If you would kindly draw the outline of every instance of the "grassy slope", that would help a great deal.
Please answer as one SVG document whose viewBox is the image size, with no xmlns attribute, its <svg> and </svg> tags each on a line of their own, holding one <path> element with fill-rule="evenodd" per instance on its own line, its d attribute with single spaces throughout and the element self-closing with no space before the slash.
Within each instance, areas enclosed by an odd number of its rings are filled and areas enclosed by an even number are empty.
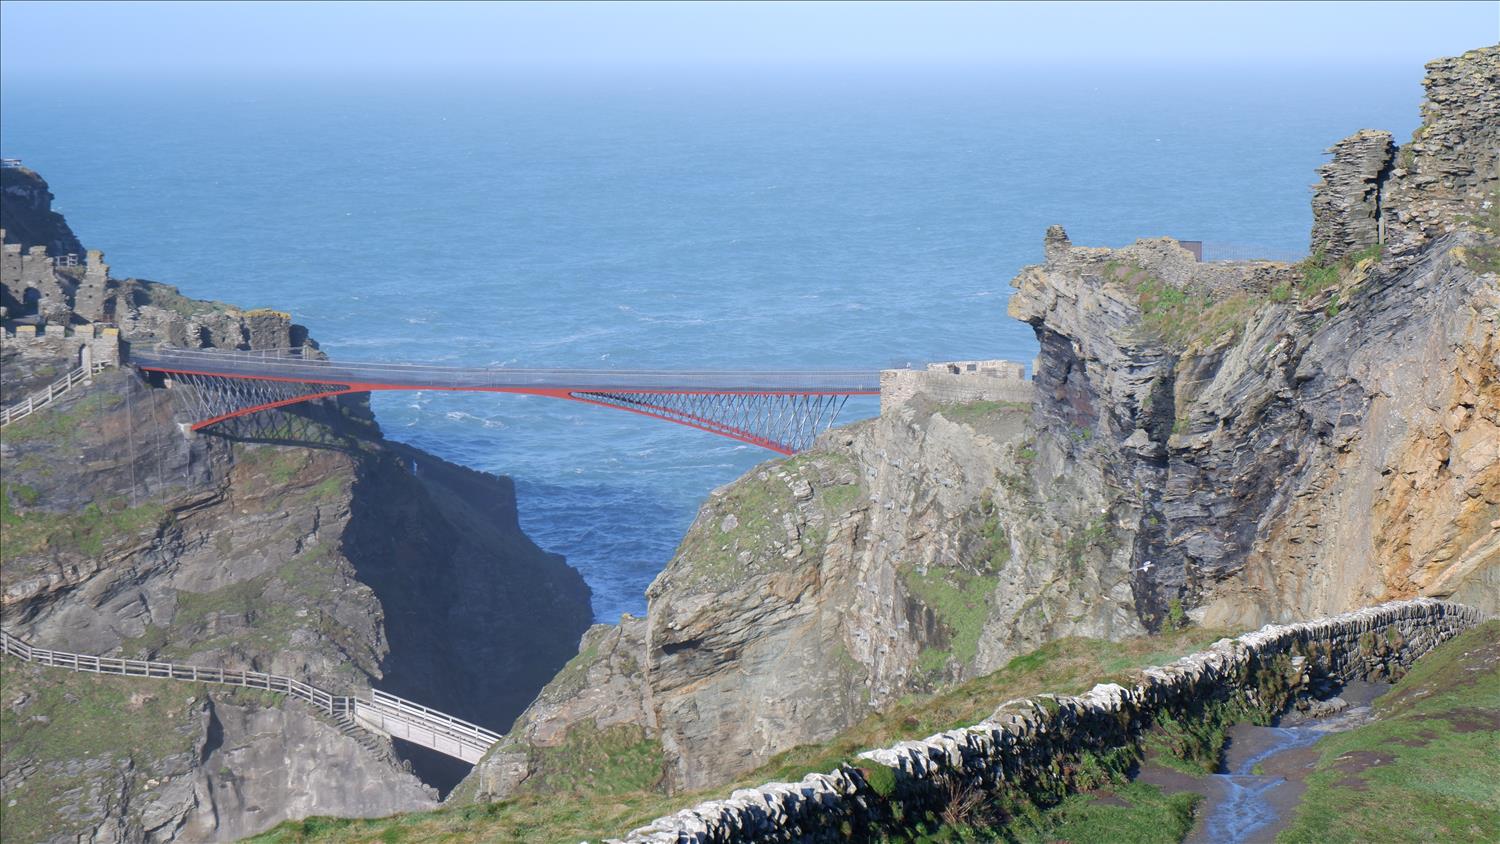
<svg viewBox="0 0 1500 844">
<path fill-rule="evenodd" d="M 1163 663 L 1206 646 L 1224 634 L 1214 631 L 1191 630 L 1118 642 L 1083 639 L 1060 640 L 1012 661 L 1005 668 L 939 694 L 907 698 L 860 722 L 830 742 L 791 749 L 738 781 L 701 792 L 671 796 L 648 790 L 626 791 L 596 785 L 568 794 L 529 795 L 500 802 L 367 820 L 317 818 L 284 824 L 253 840 L 268 844 L 292 842 L 479 842 L 484 841 L 573 842 L 619 835 L 652 819 L 739 788 L 776 780 L 795 780 L 809 772 L 829 770 L 858 751 L 981 721 L 1004 701 L 1043 692 L 1081 693 L 1106 677 L 1130 668 Z M 1088 809 L 1086 801 L 1070 801 L 1058 809 L 1064 813 L 1044 822 L 1046 827 L 1079 821 L 1085 814 L 1098 819 L 1115 813 Z M 1165 803 L 1170 800 L 1143 788 L 1122 792 L 1127 802 Z M 631 749 L 625 748 L 618 759 L 600 760 L 595 764 L 628 766 Z M 1163 817 L 1182 815 L 1182 806 L 1167 806 Z M 1138 821 L 1122 817 L 1118 821 L 1128 826 Z M 1118 840 L 1154 840 L 1122 837 Z"/>
<path fill-rule="evenodd" d="M 1084 794 L 1070 795 L 1059 804 L 1041 812 L 1027 812 L 1017 805 L 1005 808 L 1020 811 L 1010 817 L 993 805 L 975 804 L 967 816 L 945 818 L 948 822 L 931 831 L 888 837 L 881 844 L 1103 844 L 1179 844 L 1192 829 L 1198 795 L 1190 793 L 1165 794 L 1157 787 L 1141 783 L 1121 782 Z"/>
<path fill-rule="evenodd" d="M 1284 844 L 1332 844 L 1336 842 L 1460 842 L 1500 840 L 1500 684 L 1500 623 L 1497 619 L 1465 633 L 1426 656 L 1392 690 L 1376 702 L 1377 721 L 1319 742 L 1320 756 L 1292 825 L 1276 839 Z"/>
<path fill-rule="evenodd" d="M 202 687 L 194 684 L 144 683 L 136 679 L 81 674 L 29 666 L 7 657 L 0 668 L 0 774 L 9 774 L 16 768 L 33 769 L 21 786 L 8 789 L 0 813 L 0 840 L 20 842 L 39 841 L 67 833 L 87 834 L 95 822 L 77 816 L 81 795 L 93 794 L 103 801 L 147 801 L 152 778 L 165 776 L 164 760 L 186 761 L 194 752 L 202 731 Z M 126 795 L 111 793 L 126 788 Z"/>
</svg>

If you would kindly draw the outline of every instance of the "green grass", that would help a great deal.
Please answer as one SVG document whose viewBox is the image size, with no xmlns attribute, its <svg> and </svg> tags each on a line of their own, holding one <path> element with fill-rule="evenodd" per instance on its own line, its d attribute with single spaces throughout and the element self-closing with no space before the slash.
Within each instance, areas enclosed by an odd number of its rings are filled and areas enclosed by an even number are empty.
<svg viewBox="0 0 1500 844">
<path fill-rule="evenodd" d="M 1111 260 L 1104 265 L 1105 278 L 1122 284 L 1135 292 L 1145 330 L 1169 346 L 1182 349 L 1213 342 L 1228 334 L 1239 334 L 1263 301 L 1242 291 L 1216 296 L 1198 288 L 1183 288 L 1167 283 L 1139 265 L 1131 262 Z"/>
<path fill-rule="evenodd" d="M 831 514 L 839 514 L 850 511 L 861 497 L 861 487 L 857 484 L 842 484 L 827 487 L 822 490 L 822 498 L 823 504 Z"/>
<path fill-rule="evenodd" d="M 0 676 L 4 706 L 0 708 L 0 754 L 8 771 L 33 765 L 36 769 L 21 786 L 6 788 L 7 805 L 0 812 L 0 837 L 7 841 L 43 841 L 65 833 L 86 833 L 92 826 L 77 817 L 77 792 L 124 781 L 132 783 L 130 802 L 139 801 L 146 778 L 161 775 L 162 759 L 192 752 L 200 732 L 199 712 L 204 687 L 192 684 L 163 682 L 144 685 L 139 679 L 107 677 L 20 665 L 7 658 Z M 79 765 L 103 761 L 105 770 L 90 774 Z"/>
<path fill-rule="evenodd" d="M 25 501 L 24 487 L 20 492 L 7 484 L 0 488 L 0 528 L 4 532 L 0 540 L 0 561 L 8 562 L 22 557 L 49 552 L 71 551 L 94 558 L 118 542 L 138 537 L 149 531 L 153 534 L 172 522 L 172 513 L 162 505 L 154 503 L 129 508 L 123 500 L 113 500 L 102 506 L 92 502 L 80 513 L 66 514 L 35 510 L 19 510 L 12 505 L 12 499 Z"/>
<path fill-rule="evenodd" d="M 614 725 L 603 730 L 598 729 L 593 722 L 583 722 L 570 728 L 562 745 L 535 749 L 534 771 L 527 783 L 528 790 L 535 789 L 550 795 L 577 794 L 600 796 L 650 791 L 657 788 L 665 776 L 665 760 L 660 740 L 647 738 L 639 725 Z"/>
<path fill-rule="evenodd" d="M 977 653 L 977 644 L 989 611 L 989 600 L 997 582 L 997 576 L 990 572 L 979 573 L 946 567 L 931 567 L 927 571 L 903 570 L 901 574 L 908 590 L 938 617 L 949 634 L 949 653 L 961 667 L 971 664 Z M 923 652 L 922 659 L 929 671 L 933 665 L 940 667 L 947 661 L 936 662 L 937 656 Z"/>
<path fill-rule="evenodd" d="M 744 565 L 739 556 L 746 549 L 755 555 L 755 564 L 763 568 L 783 568 L 802 564 L 796 561 L 820 556 L 830 520 L 850 511 L 862 494 L 859 484 L 839 482 L 852 475 L 852 463 L 845 455 L 811 452 L 766 464 L 730 485 L 714 503 L 716 518 L 689 531 L 674 555 L 687 565 L 682 568 L 687 576 L 718 583 L 742 579 Z M 773 550 L 776 544 L 789 544 L 783 517 L 790 512 L 802 531 L 798 540 L 802 553 L 789 560 Z M 810 506 L 820 508 L 825 516 L 821 528 L 807 524 L 797 510 Z M 800 480 L 808 483 L 814 492 L 811 502 L 798 502 L 790 486 Z M 735 516 L 735 526 L 729 531 L 721 530 L 726 514 Z"/>
<path fill-rule="evenodd" d="M 44 442 L 52 445 L 68 447 L 76 445 L 81 432 L 93 426 L 100 415 L 112 411 L 126 402 L 122 391 L 130 386 L 116 383 L 128 377 L 117 370 L 96 374 L 93 387 L 75 387 L 74 391 L 83 390 L 83 394 L 75 398 L 72 393 L 58 399 L 56 403 L 42 408 L 24 418 L 5 427 L 0 437 L 6 443 Z"/>
<path fill-rule="evenodd" d="M 608 790 L 594 792 L 584 779 L 573 780 L 581 790 L 570 794 L 533 793 L 481 805 L 447 807 L 435 811 L 364 820 L 317 818 L 287 823 L 251 840 L 265 844 L 304 842 L 428 841 L 455 844 L 500 841 L 534 844 L 594 840 L 617 835 L 686 806 L 770 781 L 796 781 L 807 773 L 830 771 L 867 749 L 975 723 L 989 716 L 1001 702 L 1046 691 L 1081 693 L 1109 674 L 1165 662 L 1200 649 L 1225 634 L 1196 629 L 1116 642 L 1073 638 L 1056 641 L 1010 662 L 1000 670 L 935 695 L 913 696 L 894 702 L 827 742 L 789 749 L 736 781 L 696 792 L 668 795 L 656 790 L 623 791 L 593 777 Z M 1110 806 L 1074 800 L 1066 814 L 1056 816 L 1058 824 L 1109 824 Z M 612 752 L 604 767 L 618 764 L 631 777 L 645 777 L 647 754 L 631 750 L 626 736 L 618 756 Z M 1150 793 L 1122 789 L 1122 795 L 1139 806 Z"/>
<path fill-rule="evenodd" d="M 1477 273 L 1500 273 L 1500 191 L 1492 194 L 1487 198 L 1489 207 L 1464 220 L 1484 236 L 1481 243 L 1465 247 L 1459 257 L 1464 264 Z"/>
<path fill-rule="evenodd" d="M 1276 840 L 1282 844 L 1334 844 L 1341 842 L 1465 842 L 1492 839 L 1500 827 L 1500 702 L 1500 621 L 1491 621 L 1452 639 L 1422 659 L 1375 705 L 1375 722 L 1321 740 L 1316 747 L 1319 755 L 1306 792 L 1290 826 Z"/>
<path fill-rule="evenodd" d="M 1332 263 L 1320 252 L 1314 253 L 1298 265 L 1303 277 L 1298 292 L 1301 298 L 1310 299 L 1330 288 L 1342 285 L 1366 263 L 1380 260 L 1383 249 L 1379 243 L 1346 255 L 1338 261 Z M 1340 302 L 1336 298 L 1327 305 L 1327 314 L 1334 317 L 1340 309 Z"/>
<path fill-rule="evenodd" d="M 881 841 L 904 844 L 961 844 L 999 842 L 1010 844 L 1178 844 L 1191 831 L 1198 795 L 1190 793 L 1165 794 L 1157 787 L 1140 783 L 1119 783 L 1094 793 L 1071 795 L 1055 806 L 1038 812 L 1019 811 L 1008 817 L 996 817 L 997 807 L 983 806 L 970 810 L 979 817 L 951 822 L 937 821 L 906 835 L 888 836 Z"/>
<path fill-rule="evenodd" d="M 977 401 L 961 404 L 946 404 L 939 407 L 938 412 L 951 421 L 968 423 L 993 416 L 1017 412 L 1030 412 L 1031 405 L 1025 402 L 1003 401 Z"/>
</svg>

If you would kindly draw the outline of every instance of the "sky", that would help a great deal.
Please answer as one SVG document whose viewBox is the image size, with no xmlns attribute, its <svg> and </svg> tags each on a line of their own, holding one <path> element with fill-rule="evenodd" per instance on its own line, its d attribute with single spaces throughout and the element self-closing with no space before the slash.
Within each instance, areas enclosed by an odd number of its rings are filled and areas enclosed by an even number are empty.
<svg viewBox="0 0 1500 844">
<path fill-rule="evenodd" d="M 573 3 L 49 2 L 5 0 L 0 5 L 0 73 L 13 82 L 23 77 L 222 76 L 339 76 L 370 73 L 564 71 L 591 73 L 646 68 L 882 67 L 974 65 L 1137 66 L 1410 66 L 1500 40 L 1500 2 L 1336 3 L 1047 3 L 871 2 Z"/>
</svg>

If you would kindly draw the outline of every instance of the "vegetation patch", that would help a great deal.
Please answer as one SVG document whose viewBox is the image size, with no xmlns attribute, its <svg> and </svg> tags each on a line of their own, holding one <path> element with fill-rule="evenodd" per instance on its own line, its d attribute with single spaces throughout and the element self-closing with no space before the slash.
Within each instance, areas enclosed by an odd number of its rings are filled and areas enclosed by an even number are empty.
<svg viewBox="0 0 1500 844">
<path fill-rule="evenodd" d="M 13 488 L 10 484 L 0 485 L 0 530 L 4 531 L 0 544 L 0 561 L 8 562 L 19 558 L 46 552 L 74 552 L 90 557 L 100 556 L 106 548 L 149 532 L 154 535 L 171 523 L 174 514 L 163 505 L 152 503 L 130 508 L 123 499 L 114 499 L 102 505 L 93 502 L 77 514 L 63 514 L 37 510 L 22 510 L 12 505 L 12 501 L 26 502 L 28 487 Z"/>
<path fill-rule="evenodd" d="M 977 401 L 961 404 L 945 404 L 938 407 L 937 411 L 950 421 L 968 423 L 987 418 L 1019 412 L 1029 412 L 1031 407 L 1028 403 L 1011 401 Z"/>
<path fill-rule="evenodd" d="M 1375 702 L 1376 721 L 1323 739 L 1316 746 L 1319 756 L 1291 825 L 1276 839 L 1287 844 L 1378 841 L 1393 842 L 1461 842 L 1486 840 L 1500 829 L 1500 804 L 1495 785 L 1500 779 L 1500 621 L 1490 621 L 1445 643 L 1418 661 L 1393 689 Z"/>
<path fill-rule="evenodd" d="M 1209 290 L 1193 287 L 1179 287 L 1166 282 L 1135 262 L 1112 260 L 1105 263 L 1104 274 L 1107 279 L 1117 282 L 1134 292 L 1144 328 L 1167 345 L 1181 349 L 1213 342 L 1228 334 L 1238 334 L 1261 305 L 1262 299 L 1241 291 L 1215 296 Z"/>
<path fill-rule="evenodd" d="M 78 794 L 86 790 L 127 788 L 130 804 L 135 804 L 146 790 L 148 777 L 164 775 L 165 760 L 194 752 L 200 731 L 203 686 L 166 682 L 143 684 L 140 680 L 70 672 L 20 665 L 7 659 L 4 669 L 4 706 L 0 708 L 0 753 L 7 776 L 6 805 L 0 811 L 0 836 L 7 841 L 51 841 L 61 834 L 75 833 L 87 838 L 91 825 L 77 817 Z M 11 786 L 13 772 L 29 768 L 31 772 Z"/>
<path fill-rule="evenodd" d="M 592 721 L 571 726 L 561 746 L 534 748 L 532 776 L 527 779 L 525 787 L 555 796 L 562 794 L 584 794 L 602 796 L 654 790 L 664 780 L 665 760 L 660 740 L 647 738 L 639 725 L 614 725 L 601 730 Z"/>
<path fill-rule="evenodd" d="M 658 790 L 591 792 L 585 780 L 575 780 L 582 789 L 562 799 L 550 794 L 527 793 L 493 803 L 364 820 L 318 818 L 285 823 L 251 840 L 263 844 L 291 844 L 295 842 L 442 841 L 454 844 L 501 841 L 529 844 L 600 839 L 617 835 L 698 802 L 771 781 L 795 781 L 809 773 L 830 771 L 847 762 L 879 778 L 873 764 L 855 757 L 867 749 L 976 723 L 990 715 L 999 702 L 1049 691 L 1078 695 L 1092 687 L 1101 675 L 1167 662 L 1195 651 L 1226 635 L 1224 631 L 1189 630 L 1116 642 L 1076 638 L 1057 640 L 1014 660 L 1001 669 L 938 694 L 906 697 L 871 715 L 829 741 L 790 749 L 733 782 L 695 792 L 667 795 Z M 1030 803 L 1016 797 L 1012 824 L 1029 812 L 1042 816 Z M 1115 808 L 1100 803 L 1096 809 Z"/>
<path fill-rule="evenodd" d="M 82 432 L 96 426 L 100 416 L 113 411 L 124 404 L 126 400 L 122 390 L 130 388 L 119 383 L 127 377 L 121 371 L 107 371 L 96 374 L 93 387 L 85 388 L 74 387 L 75 391 L 82 390 L 82 395 L 75 398 L 72 392 L 55 402 L 5 427 L 2 435 L 5 442 L 13 444 L 37 442 L 59 447 L 70 447 L 76 445 Z"/>
<path fill-rule="evenodd" d="M 977 645 L 985 622 L 988 616 L 990 595 L 996 587 L 997 577 L 989 572 L 979 573 L 949 567 L 931 567 L 925 571 L 902 570 L 902 576 L 909 592 L 934 613 L 948 631 L 951 657 L 961 665 L 970 665 L 977 654 Z M 925 650 L 921 656 L 930 664 L 937 657 Z"/>
<path fill-rule="evenodd" d="M 1485 237 L 1481 243 L 1463 248 L 1460 258 L 1463 263 L 1477 273 L 1500 273 L 1500 193 L 1493 193 L 1485 201 L 1488 205 L 1466 221 Z"/>
<path fill-rule="evenodd" d="M 1122 782 L 1092 793 L 1070 795 L 1056 805 L 1040 811 L 1018 798 L 1002 800 L 968 798 L 961 790 L 954 791 L 946 807 L 907 833 L 885 836 L 878 840 L 892 844 L 976 844 L 994 842 L 1017 844 L 1179 844 L 1192 829 L 1194 808 L 1200 797 L 1191 793 L 1164 794 L 1158 787 L 1142 783 Z"/>
<path fill-rule="evenodd" d="M 714 519 L 689 531 L 675 555 L 691 563 L 691 572 L 713 582 L 740 578 L 747 565 L 778 567 L 793 565 L 797 559 L 821 554 L 831 520 L 852 510 L 862 494 L 859 483 L 830 483 L 828 479 L 841 480 L 854 476 L 852 462 L 844 455 L 813 452 L 762 465 L 761 469 L 731 484 L 714 502 Z M 804 484 L 811 489 L 811 500 L 799 499 L 794 489 Z M 786 520 L 789 515 L 797 534 L 789 537 Z M 783 553 L 795 547 L 801 552 L 788 557 Z M 822 519 L 811 518 L 821 511 Z"/>
</svg>

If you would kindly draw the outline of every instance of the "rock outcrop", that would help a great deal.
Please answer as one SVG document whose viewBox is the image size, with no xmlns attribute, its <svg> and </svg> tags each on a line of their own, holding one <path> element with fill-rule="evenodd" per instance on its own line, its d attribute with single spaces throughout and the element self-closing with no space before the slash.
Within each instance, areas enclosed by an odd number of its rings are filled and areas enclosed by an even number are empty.
<svg viewBox="0 0 1500 844">
<path fill-rule="evenodd" d="M 833 432 L 806 455 L 762 466 L 711 496 L 673 559 L 650 588 L 647 617 L 588 634 L 592 644 L 519 720 L 508 742 L 477 768 L 464 793 L 478 800 L 549 786 L 538 759 L 604 725 L 628 725 L 660 743 L 666 788 L 697 788 L 752 768 L 784 749 L 829 737 L 894 697 L 980 674 L 1059 635 L 1120 637 L 1193 623 L 1240 628 L 1335 613 L 1393 598 L 1431 595 L 1500 611 L 1500 292 L 1495 230 L 1482 220 L 1496 176 L 1500 47 L 1431 64 L 1420 149 L 1390 157 L 1389 135 L 1367 131 L 1338 146 L 1314 200 L 1322 255 L 1299 265 L 1262 261 L 1203 263 L 1170 238 L 1112 250 L 1074 246 L 1060 226 L 1046 232 L 1043 264 L 1021 270 L 1009 313 L 1034 327 L 1040 347 L 1031 407 L 901 405 L 883 417 Z"/>
<path fill-rule="evenodd" d="M 591 618 L 588 590 L 578 573 L 534 545 L 519 529 L 513 484 L 384 440 L 363 400 L 346 398 L 261 413 L 193 435 L 177 423 L 172 389 L 146 383 L 130 369 L 113 369 L 71 391 L 51 407 L 5 427 L 0 442 L 4 466 L 1 618 L 7 630 L 41 647 L 286 674 L 349 694 L 373 685 L 499 730 L 508 725 L 571 654 Z M 390 741 L 362 743 L 298 703 L 165 681 L 69 677 L 6 661 L 0 772 L 6 838 L 19 840 L 170 841 L 232 840 L 306 814 L 375 815 L 434 806 L 439 793 L 411 772 L 445 787 L 461 778 L 467 767 L 416 749 L 394 756 Z M 107 281 L 127 340 L 235 348 L 315 347 L 287 315 L 190 300 L 163 284 Z M 75 346 L 23 339 L 11 336 L 4 344 L 4 396 L 77 364 Z M 100 257 L 83 269 L 96 281 L 109 277 Z M 161 741 L 119 741 L 139 733 Z"/>
<path fill-rule="evenodd" d="M 1381 241 L 1381 190 L 1394 162 L 1395 148 L 1389 131 L 1363 130 L 1335 144 L 1328 151 L 1334 159 L 1318 170 L 1323 180 L 1314 187 L 1313 206 L 1312 252 L 1336 260 L 1375 245 Z"/>
</svg>

